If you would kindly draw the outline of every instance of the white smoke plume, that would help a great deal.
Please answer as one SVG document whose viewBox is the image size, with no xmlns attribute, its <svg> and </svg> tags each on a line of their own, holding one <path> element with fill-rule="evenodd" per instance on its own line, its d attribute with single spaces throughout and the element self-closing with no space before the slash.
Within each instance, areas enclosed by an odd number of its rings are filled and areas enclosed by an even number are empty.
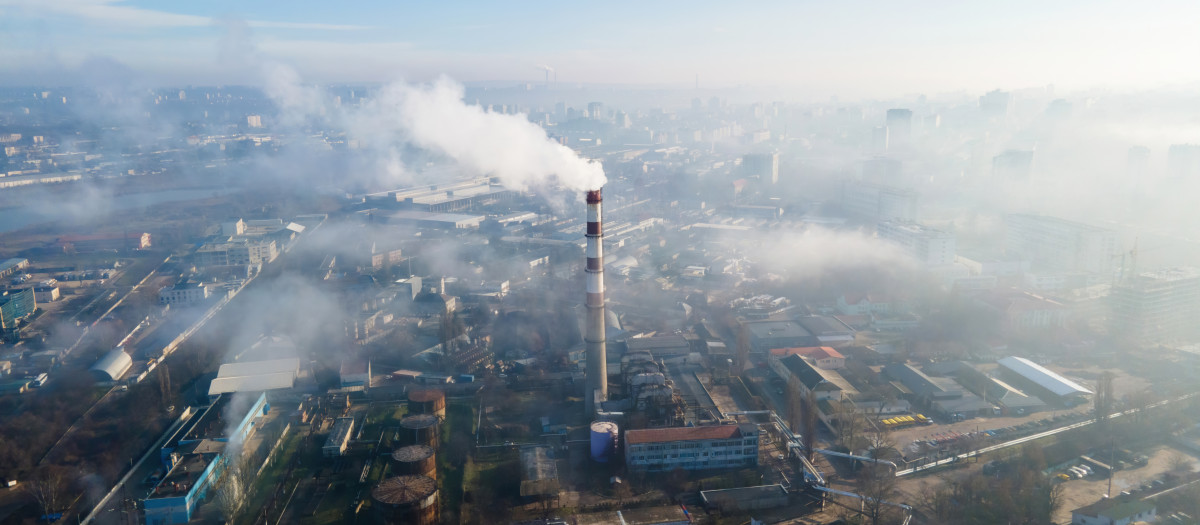
<svg viewBox="0 0 1200 525">
<path fill-rule="evenodd" d="M 601 164 L 580 157 L 571 149 L 550 140 L 542 128 L 519 115 L 507 115 L 485 111 L 482 107 L 464 103 L 464 86 L 446 77 L 427 85 L 412 85 L 400 81 L 383 88 L 376 98 L 362 108 L 365 113 L 392 123 L 412 145 L 445 155 L 461 166 L 485 175 L 496 176 L 507 186 L 517 189 L 537 189 L 543 185 L 554 183 L 566 189 L 577 191 L 599 189 L 606 181 Z"/>
<path fill-rule="evenodd" d="M 917 262 L 895 245 L 858 231 L 837 231 L 813 226 L 800 231 L 774 232 L 770 234 L 750 232 L 746 235 L 738 235 L 738 241 L 746 246 L 757 246 L 750 255 L 768 271 L 792 280 L 819 279 L 834 271 L 855 271 L 884 270 L 890 273 L 906 273 L 918 269 Z"/>
<path fill-rule="evenodd" d="M 459 168 L 472 174 L 496 177 L 507 187 L 524 191 L 558 188 L 579 192 L 601 188 L 606 180 L 601 164 L 578 156 L 573 150 L 550 139 L 542 128 L 523 117 L 490 112 L 479 106 L 466 104 L 462 85 L 446 77 L 425 85 L 396 82 L 384 87 L 357 107 L 339 107 L 330 103 L 332 97 L 317 88 L 301 84 L 299 75 L 287 65 L 269 63 L 264 66 L 264 90 L 279 105 L 284 123 L 294 125 L 306 120 L 328 122 L 345 130 L 347 137 L 356 141 L 371 155 L 379 157 L 373 165 L 382 172 L 372 179 L 394 182 L 407 182 L 396 178 L 409 175 L 402 152 L 413 148 L 445 157 Z"/>
</svg>

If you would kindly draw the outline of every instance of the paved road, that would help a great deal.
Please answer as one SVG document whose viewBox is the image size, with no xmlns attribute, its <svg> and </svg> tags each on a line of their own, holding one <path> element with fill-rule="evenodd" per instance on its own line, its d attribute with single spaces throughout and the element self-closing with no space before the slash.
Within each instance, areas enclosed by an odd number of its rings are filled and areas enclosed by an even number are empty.
<svg viewBox="0 0 1200 525">
<path fill-rule="evenodd" d="M 163 433 L 160 437 L 116 484 L 85 519 L 81 523 L 86 525 L 95 521 L 99 523 L 114 523 L 122 519 L 112 514 L 122 510 L 123 498 L 114 497 L 121 493 L 126 484 L 132 479 L 134 483 L 139 483 L 147 476 L 159 468 L 159 452 L 166 440 L 181 428 L 188 418 L 181 416 L 176 422 Z M 136 490 L 131 487 L 128 495 L 136 500 L 141 498 L 148 490 Z"/>
<path fill-rule="evenodd" d="M 1095 420 L 1087 420 L 1005 442 L 933 462 L 910 469 L 898 471 L 897 476 L 905 476 L 972 457 L 1036 440 L 1093 424 Z M 1161 401 L 1146 408 L 1157 408 L 1175 402 L 1186 400 L 1196 396 L 1200 393 L 1192 393 L 1174 399 Z M 1115 413 L 1109 416 L 1110 419 L 1134 413 L 1136 408 L 1122 412 Z"/>
</svg>

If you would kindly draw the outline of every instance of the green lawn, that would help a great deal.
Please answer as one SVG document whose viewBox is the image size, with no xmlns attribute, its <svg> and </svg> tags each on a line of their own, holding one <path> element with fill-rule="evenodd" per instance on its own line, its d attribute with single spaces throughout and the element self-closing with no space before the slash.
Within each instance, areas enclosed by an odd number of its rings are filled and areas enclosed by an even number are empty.
<svg viewBox="0 0 1200 525">
<path fill-rule="evenodd" d="M 457 516 L 463 500 L 465 472 L 468 464 L 467 458 L 451 458 L 452 452 L 451 442 L 458 435 L 460 442 L 464 436 L 469 442 L 475 421 L 473 405 L 465 403 L 448 403 L 446 417 L 441 430 L 440 447 L 437 459 L 439 472 L 438 478 L 443 517 Z M 469 448 L 464 453 L 469 454 Z"/>
</svg>

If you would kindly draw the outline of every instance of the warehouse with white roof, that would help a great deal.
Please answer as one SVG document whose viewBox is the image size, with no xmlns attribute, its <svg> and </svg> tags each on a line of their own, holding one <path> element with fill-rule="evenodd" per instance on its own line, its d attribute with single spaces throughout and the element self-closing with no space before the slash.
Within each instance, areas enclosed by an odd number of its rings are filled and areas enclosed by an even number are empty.
<svg viewBox="0 0 1200 525">
<path fill-rule="evenodd" d="M 1085 401 L 1093 392 L 1079 384 L 1025 358 L 1010 356 L 997 361 L 1002 372 L 1010 382 L 1021 388 L 1031 391 L 1040 398 L 1047 401 L 1057 401 L 1068 406 L 1076 405 Z"/>
<path fill-rule="evenodd" d="M 300 371 L 300 362 L 298 358 L 273 359 L 272 360 L 239 362 L 223 364 L 220 368 L 217 376 L 210 385 L 209 396 L 216 396 L 224 393 L 273 390 L 293 388 Z"/>
</svg>

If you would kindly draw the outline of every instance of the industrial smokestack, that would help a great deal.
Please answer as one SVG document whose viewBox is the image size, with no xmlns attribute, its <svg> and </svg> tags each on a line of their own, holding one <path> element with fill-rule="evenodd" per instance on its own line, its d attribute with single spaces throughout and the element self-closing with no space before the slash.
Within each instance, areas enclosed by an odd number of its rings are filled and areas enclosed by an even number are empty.
<svg viewBox="0 0 1200 525">
<path fill-rule="evenodd" d="M 585 339 L 587 359 L 585 402 L 589 418 L 594 414 L 596 400 L 607 400 L 606 326 L 604 293 L 601 200 L 601 189 L 587 191 L 586 197 L 588 212 L 587 218 L 586 273 L 587 292 L 586 297 L 587 325 Z"/>
</svg>

